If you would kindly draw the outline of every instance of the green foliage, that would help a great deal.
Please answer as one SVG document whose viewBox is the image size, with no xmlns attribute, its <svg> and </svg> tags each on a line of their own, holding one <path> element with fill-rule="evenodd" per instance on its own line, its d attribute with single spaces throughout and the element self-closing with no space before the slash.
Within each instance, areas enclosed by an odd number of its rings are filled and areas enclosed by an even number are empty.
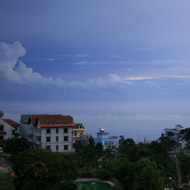
<svg viewBox="0 0 190 190">
<path fill-rule="evenodd" d="M 116 177 L 120 183 L 122 188 L 125 189 L 132 189 L 134 185 L 134 173 L 133 164 L 126 159 L 121 161 L 119 159 L 117 162 L 117 166 L 118 164 L 116 175 Z"/>
<path fill-rule="evenodd" d="M 6 174 L 2 176 L 0 176 L 0 189 L 3 190 L 15 190 L 14 183 L 13 182 L 13 178 L 10 174 Z"/>
<path fill-rule="evenodd" d="M 111 180 L 114 176 L 115 178 L 116 170 L 117 172 L 117 167 L 115 163 L 113 163 L 115 162 L 111 160 L 107 160 L 103 162 L 102 162 L 100 166 L 100 168 L 98 168 L 97 172 L 97 176 L 102 179 L 107 180 Z"/>
<path fill-rule="evenodd" d="M 164 179 L 161 175 L 161 173 L 158 169 L 157 164 L 154 162 L 150 161 L 150 159 L 146 158 L 141 158 L 135 165 L 135 189 L 138 190 L 150 190 L 154 189 L 155 190 L 159 190 L 163 189 L 164 185 Z"/>
<path fill-rule="evenodd" d="M 4 151 L 7 153 L 11 154 L 11 161 L 14 161 L 19 153 L 30 148 L 30 146 L 28 142 L 25 138 L 21 137 L 23 138 L 12 137 L 14 138 L 8 139 L 8 142 L 6 143 Z"/>
<path fill-rule="evenodd" d="M 97 157 L 101 157 L 103 154 L 103 146 L 101 142 L 98 142 L 95 147 Z"/>
<path fill-rule="evenodd" d="M 183 151 L 180 151 L 178 154 L 179 163 L 182 177 L 183 181 L 187 181 L 190 180 L 190 155 L 186 155 Z"/>
<path fill-rule="evenodd" d="M 49 152 L 41 150 L 31 151 L 33 150 L 29 150 L 27 151 L 21 152 L 17 157 L 14 163 L 13 168 L 14 171 L 17 177 L 15 179 L 15 185 L 17 190 L 34 189 L 38 190 L 43 189 L 51 190 L 56 189 L 56 190 L 63 186 L 63 184 L 61 184 L 61 181 L 68 182 L 75 178 L 77 175 L 76 168 L 74 164 L 70 158 L 68 156 L 58 153 Z"/>
</svg>

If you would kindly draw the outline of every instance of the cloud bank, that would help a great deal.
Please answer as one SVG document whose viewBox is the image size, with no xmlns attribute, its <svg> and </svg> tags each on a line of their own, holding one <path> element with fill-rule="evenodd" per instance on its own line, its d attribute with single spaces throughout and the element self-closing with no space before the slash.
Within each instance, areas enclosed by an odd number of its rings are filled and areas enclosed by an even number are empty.
<svg viewBox="0 0 190 190">
<path fill-rule="evenodd" d="M 97 88 L 104 88 L 109 87 L 115 85 L 119 83 L 126 83 L 126 81 L 122 79 L 122 78 L 115 74 L 110 74 L 106 77 L 104 78 L 93 79 L 81 82 L 82 81 L 68 81 L 58 78 L 48 77 L 44 77 L 39 73 L 38 72 L 34 72 L 32 68 L 26 66 L 26 64 L 21 61 L 20 60 L 21 57 L 25 56 L 26 52 L 26 50 L 22 45 L 20 42 L 17 41 L 12 44 L 9 44 L 4 42 L 0 42 L 0 74 L 2 79 L 10 83 L 17 84 L 25 84 L 30 85 L 34 84 L 45 85 L 55 85 L 61 87 L 70 87 Z M 84 54 L 80 55 L 76 55 L 82 57 L 87 56 L 87 54 Z"/>
</svg>

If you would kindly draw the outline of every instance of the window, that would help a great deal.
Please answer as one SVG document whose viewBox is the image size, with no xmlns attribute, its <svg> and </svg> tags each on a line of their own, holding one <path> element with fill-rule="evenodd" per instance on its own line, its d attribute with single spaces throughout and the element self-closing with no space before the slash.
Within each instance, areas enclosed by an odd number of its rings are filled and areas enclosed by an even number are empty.
<svg viewBox="0 0 190 190">
<path fill-rule="evenodd" d="M 56 133 L 59 133 L 59 130 L 60 129 L 56 128 Z"/>
<path fill-rule="evenodd" d="M 50 142 L 51 141 L 51 137 L 46 137 L 46 142 Z"/>
<path fill-rule="evenodd" d="M 37 137 L 39 142 L 40 140 L 41 142 L 41 137 L 40 136 Z"/>
<path fill-rule="evenodd" d="M 51 150 L 51 146 L 46 146 L 46 150 Z"/>
<path fill-rule="evenodd" d="M 4 130 L 4 126 L 1 125 L 0 128 L 0 130 Z"/>
<path fill-rule="evenodd" d="M 64 129 L 64 133 L 68 133 L 68 129 L 66 129 L 68 128 Z"/>
<path fill-rule="evenodd" d="M 0 136 L 0 140 L 3 140 L 4 139 L 3 136 Z"/>
<path fill-rule="evenodd" d="M 57 135 L 56 137 L 56 141 L 58 142 L 59 141 L 59 137 Z"/>
<path fill-rule="evenodd" d="M 60 150 L 59 149 L 59 146 L 57 144 L 56 146 L 56 151 Z"/>
<path fill-rule="evenodd" d="M 64 145 L 64 150 L 68 150 L 68 145 Z"/>
<path fill-rule="evenodd" d="M 30 138 L 32 139 L 33 138 L 33 134 L 30 134 Z"/>
<path fill-rule="evenodd" d="M 46 133 L 48 134 L 52 132 L 51 131 L 50 129 L 46 129 Z"/>
<path fill-rule="evenodd" d="M 68 136 L 64 136 L 64 141 L 68 141 Z"/>
</svg>

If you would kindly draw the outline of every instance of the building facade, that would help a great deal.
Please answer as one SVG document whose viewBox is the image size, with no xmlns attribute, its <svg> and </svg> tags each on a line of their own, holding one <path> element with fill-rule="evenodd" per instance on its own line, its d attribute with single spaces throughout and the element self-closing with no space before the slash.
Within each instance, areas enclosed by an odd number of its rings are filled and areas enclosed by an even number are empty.
<svg viewBox="0 0 190 190">
<path fill-rule="evenodd" d="M 97 131 L 97 137 L 94 138 L 95 144 L 98 144 L 96 143 L 101 142 L 103 146 L 104 149 L 108 148 L 115 147 L 117 148 L 119 145 L 119 138 L 116 136 L 109 136 L 109 134 L 107 131 L 106 133 L 104 129 L 100 129 L 98 133 Z"/>
<path fill-rule="evenodd" d="M 170 139 L 175 141 L 176 143 L 176 145 L 172 148 L 177 149 L 183 149 L 185 147 L 186 143 L 183 139 L 182 141 L 179 135 L 180 133 L 180 132 L 183 128 L 184 127 L 180 125 L 176 125 L 175 128 L 166 128 L 164 129 L 165 133 L 164 136 L 170 138 Z"/>
<path fill-rule="evenodd" d="M 20 126 L 20 124 L 10 119 L 4 119 L 2 118 L 4 114 L 2 113 L 4 112 L 0 111 L 0 145 L 4 145 L 7 141 L 7 140 L 16 136 L 17 136 Z"/>
<path fill-rule="evenodd" d="M 21 118 L 21 130 L 22 136 L 26 138 L 30 143 L 32 148 L 35 149 L 43 149 L 50 150 L 54 152 L 61 152 L 70 153 L 75 151 L 73 147 L 74 140 L 73 137 L 73 128 L 75 125 L 71 116 L 55 115 L 22 115 Z"/>
</svg>

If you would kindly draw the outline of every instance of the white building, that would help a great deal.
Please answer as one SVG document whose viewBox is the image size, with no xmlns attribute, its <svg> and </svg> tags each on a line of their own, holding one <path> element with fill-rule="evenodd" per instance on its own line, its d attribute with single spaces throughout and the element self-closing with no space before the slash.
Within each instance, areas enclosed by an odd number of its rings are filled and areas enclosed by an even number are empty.
<svg viewBox="0 0 190 190">
<path fill-rule="evenodd" d="M 50 150 L 54 152 L 73 152 L 75 151 L 73 147 L 74 139 L 73 141 L 72 134 L 73 128 L 75 125 L 71 116 L 55 115 L 22 115 L 21 118 L 21 132 L 22 136 L 26 138 L 31 144 L 31 147 L 35 149 L 43 149 Z"/>
<path fill-rule="evenodd" d="M 186 142 L 183 140 L 181 140 L 179 135 L 181 130 L 183 129 L 183 126 L 179 125 L 176 125 L 175 128 L 166 128 L 164 129 L 165 133 L 165 136 L 168 137 L 176 142 L 176 147 L 174 148 L 181 149 L 182 147 L 182 150 L 185 146 Z"/>
<path fill-rule="evenodd" d="M 18 130 L 19 131 L 20 124 L 10 119 L 5 119 L 1 118 L 3 117 L 3 113 L 4 112 L 0 111 L 0 144 L 2 144 L 2 145 L 7 142 L 7 140 L 18 135 L 19 134 Z"/>
</svg>

